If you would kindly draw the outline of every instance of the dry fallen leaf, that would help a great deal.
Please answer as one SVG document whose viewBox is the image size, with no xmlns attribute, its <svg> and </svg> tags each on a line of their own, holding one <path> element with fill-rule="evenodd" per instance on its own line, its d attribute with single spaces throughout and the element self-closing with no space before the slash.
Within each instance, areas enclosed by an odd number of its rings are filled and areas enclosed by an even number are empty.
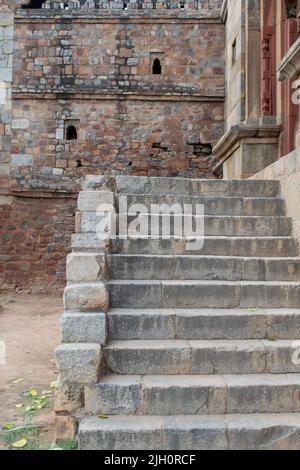
<svg viewBox="0 0 300 470">
<path fill-rule="evenodd" d="M 12 447 L 17 448 L 22 448 L 26 446 L 27 445 L 27 441 L 26 439 L 22 439 L 18 441 L 17 441 L 12 444 Z"/>
<path fill-rule="evenodd" d="M 2 428 L 6 430 L 10 430 L 14 428 L 14 425 L 10 423 L 5 423 Z"/>
</svg>

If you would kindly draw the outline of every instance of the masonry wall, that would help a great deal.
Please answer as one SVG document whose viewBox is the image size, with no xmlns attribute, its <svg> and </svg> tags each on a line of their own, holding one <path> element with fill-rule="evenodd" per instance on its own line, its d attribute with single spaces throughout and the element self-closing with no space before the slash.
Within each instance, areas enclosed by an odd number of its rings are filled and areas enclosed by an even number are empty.
<svg viewBox="0 0 300 470">
<path fill-rule="evenodd" d="M 8 188 L 9 183 L 10 159 L 11 111 L 12 106 L 11 95 L 12 73 L 13 51 L 13 12 L 9 10 L 8 3 L 1 0 L 0 3 L 0 187 L 4 188 Z"/>
<path fill-rule="evenodd" d="M 227 131 L 232 126 L 238 124 L 245 119 L 245 0 L 227 0 L 227 6 L 228 10 L 226 22 L 226 37 L 225 46 L 226 68 L 226 96 L 225 119 L 225 126 Z"/>
<path fill-rule="evenodd" d="M 71 235 L 74 231 L 74 220 L 76 204 L 76 197 L 27 197 L 19 195 L 17 196 L 5 196 L 0 203 L 0 289 L 26 289 L 32 292 L 55 291 L 65 286 L 65 273 L 66 255 L 70 250 L 70 241 Z"/>
<path fill-rule="evenodd" d="M 178 11 L 166 10 L 159 13 L 141 12 L 74 12 L 65 19 L 57 20 L 50 10 L 19 10 L 16 16 L 13 95 L 12 150 L 12 177 L 14 186 L 36 188 L 37 183 L 44 187 L 45 174 L 54 190 L 57 184 L 65 188 L 68 183 L 74 187 L 85 173 L 101 172 L 165 176 L 212 177 L 212 160 L 209 156 L 210 149 L 223 133 L 224 69 L 223 47 L 224 43 L 224 29 L 217 10 L 188 10 L 179 16 Z M 65 131 L 69 123 L 76 125 L 79 140 L 70 143 L 65 141 Z M 160 59 L 162 70 L 161 75 L 151 73 L 155 57 Z"/>
<path fill-rule="evenodd" d="M 208 9 L 220 2 L 201 2 L 202 9 L 142 11 L 89 11 L 15 10 L 12 101 L 8 90 L 5 107 L 10 106 L 6 130 L 11 137 L 7 140 L 5 168 L 6 193 L 2 182 L 0 192 L 0 288 L 26 288 L 34 291 L 57 289 L 65 285 L 65 258 L 70 249 L 70 236 L 74 231 L 74 217 L 77 195 L 85 174 L 98 173 L 202 177 L 212 177 L 211 147 L 223 133 L 224 95 L 224 27 L 219 18 L 219 10 Z M 75 125 L 77 132 L 77 140 L 66 141 L 67 125 Z M 162 75 L 152 75 L 153 58 L 161 59 Z M 9 65 L 12 58 L 6 58 Z"/>
</svg>

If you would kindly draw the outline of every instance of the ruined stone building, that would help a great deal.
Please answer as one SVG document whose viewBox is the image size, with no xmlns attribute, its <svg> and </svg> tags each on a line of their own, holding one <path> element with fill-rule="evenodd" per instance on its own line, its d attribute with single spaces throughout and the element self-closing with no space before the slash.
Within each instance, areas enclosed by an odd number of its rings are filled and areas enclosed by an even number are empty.
<svg viewBox="0 0 300 470">
<path fill-rule="evenodd" d="M 179 176 L 213 178 L 211 149 L 223 134 L 224 106 L 224 26 L 220 17 L 220 0 L 176 1 L 54 1 L 16 1 L 2 0 L 0 21 L 1 33 L 0 94 L 1 124 L 0 176 L 1 188 L 1 262 L 0 273 L 1 285 L 11 288 L 24 286 L 47 287 L 63 284 L 65 275 L 65 259 L 74 225 L 75 200 L 84 175 L 102 173 L 150 176 Z"/>
<path fill-rule="evenodd" d="M 131 450 L 136 449 L 300 449 L 300 375 L 299 352 L 300 324 L 300 136 L 300 0 L 211 0 L 187 1 L 26 0 L 0 3 L 0 222 L 0 280 L 3 288 L 53 289 L 65 285 L 60 344 L 55 351 L 59 377 L 55 403 L 57 441 L 78 437 L 79 449 Z M 131 205 L 143 204 L 143 210 L 128 213 L 130 220 L 138 214 L 144 222 L 151 218 L 153 204 L 202 205 L 205 214 L 188 214 L 193 223 L 202 222 L 199 238 L 204 243 L 191 248 L 189 236 L 146 237 L 115 236 L 113 222 L 124 215 L 120 201 L 124 197 Z M 176 212 L 171 220 L 174 229 L 180 215 Z M 109 210 L 99 210 L 102 203 L 109 204 Z"/>
</svg>

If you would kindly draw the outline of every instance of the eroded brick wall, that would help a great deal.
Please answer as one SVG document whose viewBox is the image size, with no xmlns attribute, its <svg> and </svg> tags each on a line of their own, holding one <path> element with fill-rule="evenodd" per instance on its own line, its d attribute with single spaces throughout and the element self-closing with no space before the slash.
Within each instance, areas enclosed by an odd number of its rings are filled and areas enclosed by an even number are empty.
<svg viewBox="0 0 300 470">
<path fill-rule="evenodd" d="M 70 250 L 70 241 L 71 235 L 74 231 L 74 218 L 76 203 L 76 199 L 69 197 L 54 197 L 48 198 L 26 197 L 19 196 L 15 197 L 10 196 L 2 199 L 0 207 L 0 289 L 11 289 L 20 288 L 33 290 L 33 292 L 54 291 L 64 288 L 65 282 L 65 257 Z"/>
</svg>

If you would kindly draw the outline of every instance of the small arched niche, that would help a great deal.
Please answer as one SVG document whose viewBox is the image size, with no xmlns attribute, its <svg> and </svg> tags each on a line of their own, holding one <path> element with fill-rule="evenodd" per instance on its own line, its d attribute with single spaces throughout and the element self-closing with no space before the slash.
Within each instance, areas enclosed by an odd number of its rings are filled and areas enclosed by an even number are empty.
<svg viewBox="0 0 300 470">
<path fill-rule="evenodd" d="M 155 75 L 161 75 L 162 72 L 162 68 L 160 59 L 157 57 L 156 57 L 153 62 L 152 69 L 152 73 Z"/>
<path fill-rule="evenodd" d="M 77 140 L 78 136 L 76 127 L 72 124 L 71 124 L 66 127 L 66 134 L 65 136 L 66 140 L 70 141 L 73 140 Z"/>
</svg>

